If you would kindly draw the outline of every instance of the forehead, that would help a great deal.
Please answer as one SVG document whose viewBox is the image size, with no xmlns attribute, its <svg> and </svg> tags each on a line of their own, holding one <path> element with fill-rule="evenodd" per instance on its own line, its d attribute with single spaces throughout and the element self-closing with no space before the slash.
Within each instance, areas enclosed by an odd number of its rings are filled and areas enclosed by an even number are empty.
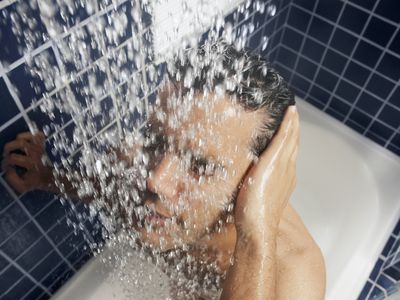
<svg viewBox="0 0 400 300">
<path fill-rule="evenodd" d="M 245 111 L 240 105 L 234 103 L 228 95 L 220 95 L 210 94 L 206 96 L 202 94 L 195 94 L 192 98 L 176 101 L 171 96 L 171 86 L 167 86 L 160 92 L 160 104 L 158 108 L 162 113 L 162 126 L 166 134 L 173 136 L 175 140 L 206 155 L 222 160 L 247 155 L 249 143 L 255 130 L 260 121 L 260 115 L 254 112 Z"/>
</svg>

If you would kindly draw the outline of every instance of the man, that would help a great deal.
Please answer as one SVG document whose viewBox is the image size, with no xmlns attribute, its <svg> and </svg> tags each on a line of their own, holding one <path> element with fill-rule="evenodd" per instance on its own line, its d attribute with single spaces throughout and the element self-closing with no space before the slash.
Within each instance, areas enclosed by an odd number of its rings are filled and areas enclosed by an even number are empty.
<svg viewBox="0 0 400 300">
<path fill-rule="evenodd" d="M 172 292 L 174 298 L 204 299 L 308 299 L 323 299 L 325 291 L 325 269 L 321 252 L 297 214 L 288 202 L 296 183 L 295 167 L 299 134 L 299 124 L 293 98 L 282 78 L 259 57 L 246 50 L 237 51 L 233 47 L 218 43 L 203 48 L 193 56 L 192 53 L 172 67 L 172 75 L 161 87 L 155 107 L 151 111 L 144 136 L 139 145 L 130 145 L 114 151 L 115 157 L 133 167 L 139 160 L 146 166 L 144 187 L 138 188 L 140 201 L 133 210 L 126 209 L 121 211 L 124 220 L 137 230 L 142 245 L 167 253 L 181 248 L 179 259 L 196 263 L 179 264 L 187 281 L 182 281 L 171 275 L 176 288 Z M 13 188 L 20 192 L 38 188 L 59 192 L 59 188 L 53 182 L 51 169 L 41 164 L 44 136 L 24 133 L 5 146 L 3 164 L 6 179 Z M 64 178 L 59 178 L 64 184 L 61 192 L 91 202 L 91 195 L 78 197 L 78 190 Z M 95 190 L 92 199 L 102 194 L 95 192 L 102 189 L 93 178 Z M 28 171 L 19 176 L 13 166 L 24 167 Z M 111 210 L 120 199 L 111 200 L 112 194 L 107 201 Z M 25 155 L 11 153 L 16 150 L 24 151 Z M 122 177 L 124 172 L 113 174 Z M 171 260 L 171 264 L 177 264 L 177 260 Z"/>
</svg>

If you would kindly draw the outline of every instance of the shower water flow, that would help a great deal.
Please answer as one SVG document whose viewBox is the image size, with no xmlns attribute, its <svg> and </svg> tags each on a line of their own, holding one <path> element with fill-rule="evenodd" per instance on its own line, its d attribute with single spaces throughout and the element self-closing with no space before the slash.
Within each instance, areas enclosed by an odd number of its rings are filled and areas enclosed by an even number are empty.
<svg viewBox="0 0 400 300">
<path fill-rule="evenodd" d="M 67 222 L 77 231 L 81 230 L 93 253 L 100 253 L 105 242 L 113 251 L 113 256 L 104 260 L 118 268 L 116 279 L 126 286 L 127 296 L 132 283 L 146 289 L 146 283 L 138 280 L 141 267 L 127 268 L 130 257 L 137 256 L 151 261 L 162 269 L 177 286 L 177 297 L 192 298 L 200 289 L 213 299 L 218 295 L 224 276 L 218 274 L 218 266 L 213 262 L 199 260 L 189 253 L 189 247 L 180 236 L 171 232 L 176 246 L 167 252 L 162 252 L 166 242 L 161 236 L 159 248 L 143 243 L 140 232 L 161 233 L 181 222 L 179 215 L 188 210 L 189 199 L 205 199 L 205 207 L 217 199 L 215 195 L 206 195 L 198 188 L 181 193 L 177 202 L 172 204 L 162 195 L 156 196 L 174 215 L 165 221 L 164 228 L 146 221 L 149 215 L 154 214 L 154 208 L 143 201 L 148 197 L 147 182 L 152 175 L 158 156 L 170 155 L 175 157 L 176 169 L 172 182 L 181 180 L 183 174 L 188 174 L 192 162 L 197 153 L 185 151 L 185 143 L 193 139 L 197 133 L 209 130 L 196 124 L 180 132 L 181 143 L 151 127 L 152 122 L 142 123 L 151 115 L 160 123 L 167 123 L 170 130 L 180 130 L 194 108 L 205 109 L 209 124 L 236 114 L 228 110 L 225 115 L 211 115 L 211 107 L 231 91 L 242 88 L 243 72 L 248 68 L 243 59 L 233 60 L 235 74 L 216 85 L 212 84 L 215 78 L 228 75 L 221 60 L 225 53 L 225 44 L 232 45 L 239 51 L 246 45 L 250 34 L 258 29 L 251 21 L 238 25 L 224 20 L 225 11 L 212 9 L 213 1 L 178 1 L 183 14 L 169 16 L 171 23 L 179 27 L 183 19 L 191 18 L 194 32 L 200 23 L 203 31 L 208 28 L 206 39 L 192 34 L 174 40 L 173 31 L 169 42 L 174 45 L 173 54 L 165 57 L 165 63 L 155 54 L 152 45 L 152 36 L 156 29 L 147 20 L 157 5 L 168 5 L 168 1 L 64 0 L 16 1 L 10 14 L 3 10 L 3 16 L 12 19 L 13 31 L 20 45 L 18 51 L 24 54 L 27 70 L 34 80 L 31 84 L 37 94 L 43 94 L 42 98 L 32 101 L 31 108 L 45 113 L 52 122 L 41 128 L 51 143 L 51 155 L 60 159 L 52 162 L 56 184 L 61 191 L 67 192 L 61 179 L 66 178 L 77 191 L 79 198 L 89 197 L 95 199 L 83 209 L 61 197 L 61 202 L 72 211 Z M 275 16 L 276 6 L 257 0 L 241 3 L 234 13 L 234 19 L 250 17 L 250 11 Z M 201 169 L 199 178 L 185 176 L 185 186 L 200 186 L 211 179 L 207 175 L 217 167 L 211 163 Z M 192 87 L 203 74 L 208 80 L 201 94 Z M 195 223 L 188 219 L 180 224 L 189 236 Z M 215 173 L 222 182 L 233 174 L 223 171 Z M 162 99 L 157 91 L 169 89 L 168 100 Z M 89 226 L 101 231 L 101 239 L 95 238 L 95 233 L 88 231 Z M 267 47 L 268 37 L 262 37 L 262 51 Z M 233 203 L 223 208 L 229 213 L 233 212 Z M 34 50 L 41 43 L 44 50 L 37 54 Z M 225 220 L 218 222 L 232 222 L 232 216 L 228 214 Z M 171 81 L 181 85 L 179 89 L 171 87 Z M 183 64 L 190 66 L 183 72 L 179 69 Z M 30 128 L 32 132 L 38 130 L 32 122 Z M 198 48 L 201 44 L 203 51 L 199 56 Z M 32 18 L 31 14 L 38 15 L 38 19 Z M 200 139 L 198 146 L 203 146 Z"/>
</svg>

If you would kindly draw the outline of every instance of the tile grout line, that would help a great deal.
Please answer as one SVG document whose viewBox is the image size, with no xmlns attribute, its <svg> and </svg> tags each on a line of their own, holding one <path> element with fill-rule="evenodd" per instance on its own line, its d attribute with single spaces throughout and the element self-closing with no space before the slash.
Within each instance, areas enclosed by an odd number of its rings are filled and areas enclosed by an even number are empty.
<svg viewBox="0 0 400 300">
<path fill-rule="evenodd" d="M 279 40 L 276 44 L 277 45 L 277 49 L 276 53 L 274 57 L 274 61 L 276 61 L 279 55 L 283 38 L 285 33 L 287 21 L 291 12 L 291 8 L 292 6 L 290 2 L 289 4 L 285 5 L 287 6 L 283 9 L 287 9 L 286 15 L 284 16 L 284 20 L 283 24 L 279 30 L 280 31 L 282 31 Z M 278 27 L 278 18 L 276 18 L 273 31 L 277 31 L 278 30 L 277 25 Z M 275 42 L 275 38 L 278 38 L 278 36 L 275 36 L 273 42 Z"/>
</svg>

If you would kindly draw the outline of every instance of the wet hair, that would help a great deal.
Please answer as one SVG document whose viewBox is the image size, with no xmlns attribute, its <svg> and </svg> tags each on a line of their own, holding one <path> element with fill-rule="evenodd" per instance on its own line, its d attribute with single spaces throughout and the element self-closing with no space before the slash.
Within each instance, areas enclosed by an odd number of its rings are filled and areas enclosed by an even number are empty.
<svg viewBox="0 0 400 300">
<path fill-rule="evenodd" d="M 285 112 L 288 106 L 295 104 L 294 95 L 289 89 L 284 79 L 270 64 L 267 60 L 250 49 L 246 48 L 239 50 L 221 40 L 213 43 L 206 43 L 199 48 L 185 50 L 174 63 L 168 67 L 168 73 L 174 84 L 178 84 L 183 92 L 191 90 L 200 91 L 209 90 L 210 92 L 223 91 L 231 96 L 233 100 L 247 111 L 262 113 L 262 120 L 261 124 L 249 143 L 250 150 L 254 155 L 258 156 L 265 150 L 282 121 Z"/>
</svg>

